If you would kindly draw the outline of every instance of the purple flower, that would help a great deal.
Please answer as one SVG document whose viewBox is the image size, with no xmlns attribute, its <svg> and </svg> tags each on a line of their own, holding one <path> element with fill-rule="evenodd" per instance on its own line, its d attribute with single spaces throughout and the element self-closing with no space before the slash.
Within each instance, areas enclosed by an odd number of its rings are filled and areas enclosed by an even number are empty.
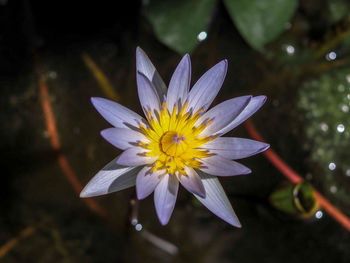
<svg viewBox="0 0 350 263">
<path fill-rule="evenodd" d="M 244 158 L 261 152 L 267 149 L 270 145 L 260 142 L 242 138 L 224 137 L 219 137 L 230 131 L 243 122 L 258 110 L 266 100 L 266 96 L 242 96 L 225 101 L 208 110 L 210 105 L 220 90 L 227 71 L 227 61 L 223 60 L 207 71 L 190 90 L 191 70 L 190 58 L 188 54 L 183 57 L 176 69 L 167 88 L 152 63 L 141 48 L 137 48 L 136 53 L 137 80 L 138 94 L 146 119 L 134 112 L 115 102 L 101 98 L 92 98 L 92 103 L 98 111 L 114 128 L 105 129 L 100 133 L 106 140 L 119 149 L 124 150 L 122 154 L 108 164 L 92 178 L 81 193 L 80 197 L 89 197 L 106 194 L 124 189 L 136 185 L 136 191 L 138 199 L 144 199 L 154 191 L 154 201 L 157 214 L 162 225 L 167 224 L 174 209 L 178 191 L 179 183 L 190 192 L 205 206 L 216 215 L 233 226 L 240 227 L 241 225 L 219 181 L 216 176 L 231 176 L 251 173 L 250 169 L 233 160 Z"/>
</svg>

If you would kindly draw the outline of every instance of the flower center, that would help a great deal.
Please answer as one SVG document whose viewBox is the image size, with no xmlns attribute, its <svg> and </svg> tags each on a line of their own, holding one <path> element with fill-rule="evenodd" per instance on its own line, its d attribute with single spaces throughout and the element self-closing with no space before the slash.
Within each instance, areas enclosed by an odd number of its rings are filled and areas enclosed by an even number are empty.
<svg viewBox="0 0 350 263">
<path fill-rule="evenodd" d="M 179 110 L 177 105 L 174 105 L 172 112 L 168 112 L 166 101 L 164 99 L 160 112 L 156 114 L 149 108 L 147 111 L 147 117 L 149 125 L 145 125 L 141 123 L 138 124 L 141 132 L 150 140 L 146 143 L 141 141 L 135 142 L 146 151 L 141 155 L 149 157 L 158 157 L 156 161 L 150 167 L 150 172 L 154 172 L 157 170 L 164 170 L 169 174 L 174 175 L 186 175 L 185 170 L 185 166 L 196 168 L 204 167 L 200 159 L 212 156 L 207 150 L 199 148 L 204 144 L 216 138 L 218 136 L 201 136 L 201 132 L 213 122 L 213 120 L 206 120 L 197 124 L 197 122 L 205 109 L 201 109 L 193 113 L 187 111 L 188 104 L 187 100 Z"/>
<path fill-rule="evenodd" d="M 160 140 L 160 146 L 162 151 L 166 154 L 173 157 L 177 157 L 182 155 L 188 149 L 188 145 L 185 137 L 174 131 L 166 131 L 162 136 Z"/>
</svg>

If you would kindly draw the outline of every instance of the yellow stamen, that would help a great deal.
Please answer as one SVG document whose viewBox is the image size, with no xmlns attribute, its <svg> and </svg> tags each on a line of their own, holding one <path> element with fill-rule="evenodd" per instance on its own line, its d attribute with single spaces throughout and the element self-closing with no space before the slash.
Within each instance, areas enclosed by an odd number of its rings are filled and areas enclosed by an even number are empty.
<svg viewBox="0 0 350 263">
<path fill-rule="evenodd" d="M 153 157 L 158 156 L 156 161 L 148 172 L 155 172 L 159 170 L 165 170 L 168 174 L 179 176 L 186 175 L 185 166 L 196 168 L 204 168 L 200 158 L 206 158 L 214 155 L 198 147 L 216 138 L 218 136 L 198 137 L 204 129 L 213 123 L 213 119 L 207 120 L 195 127 L 195 125 L 204 111 L 203 108 L 193 113 L 188 112 L 188 101 L 185 102 L 182 107 L 178 108 L 177 104 L 175 104 L 171 113 L 168 112 L 166 99 L 164 100 L 160 111 L 157 115 L 149 109 L 147 112 L 147 117 L 149 121 L 149 127 L 139 123 L 139 127 L 141 131 L 147 138 L 150 142 L 137 142 L 137 145 L 145 149 L 143 156 Z"/>
</svg>

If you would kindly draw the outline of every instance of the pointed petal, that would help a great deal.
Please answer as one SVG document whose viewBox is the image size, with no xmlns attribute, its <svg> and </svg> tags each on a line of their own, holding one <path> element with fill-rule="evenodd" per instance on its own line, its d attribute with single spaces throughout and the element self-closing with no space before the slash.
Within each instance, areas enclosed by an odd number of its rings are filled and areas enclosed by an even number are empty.
<svg viewBox="0 0 350 263">
<path fill-rule="evenodd" d="M 269 144 L 253 140 L 241 138 L 227 137 L 219 137 L 201 146 L 201 148 L 209 150 L 209 152 L 217 154 L 222 157 L 229 159 L 240 159 L 248 157 L 259 153 L 264 151 L 269 148 Z"/>
<path fill-rule="evenodd" d="M 189 91 L 191 78 L 191 63 L 190 58 L 188 54 L 186 54 L 182 59 L 178 65 L 170 81 L 167 96 L 167 103 L 169 111 L 170 112 L 172 112 L 174 104 L 181 100 L 182 105 L 183 104 L 187 97 Z"/>
<path fill-rule="evenodd" d="M 137 72 L 137 82 L 138 94 L 141 105 L 144 111 L 146 116 L 147 116 L 147 109 L 151 108 L 150 109 L 158 111 L 159 114 L 160 110 L 160 102 L 159 97 L 157 94 L 153 85 L 147 77 L 143 74 L 139 72 Z"/>
<path fill-rule="evenodd" d="M 136 176 L 140 169 L 141 168 L 135 167 L 127 167 L 116 164 L 117 157 L 109 163 L 92 178 L 80 193 L 80 197 L 90 197 L 102 195 L 118 191 L 134 186 L 136 181 Z"/>
<path fill-rule="evenodd" d="M 209 107 L 217 95 L 222 85 L 226 75 L 227 69 L 227 60 L 223 60 L 214 66 L 210 69 L 204 74 L 202 76 L 196 83 L 191 90 L 188 96 L 189 108 L 193 108 L 193 112 L 195 112 L 204 106 L 205 111 Z"/>
<path fill-rule="evenodd" d="M 92 103 L 97 110 L 109 123 L 115 127 L 122 128 L 129 128 L 130 125 L 138 127 L 138 122 L 142 122 L 144 120 L 141 116 L 125 107 L 113 101 L 98 97 L 94 97 L 90 99 Z"/>
<path fill-rule="evenodd" d="M 121 154 L 117 160 L 118 165 L 131 166 L 138 166 L 150 164 L 154 163 L 157 159 L 159 157 L 151 157 L 143 156 L 145 152 L 144 148 L 138 147 L 131 147 L 126 150 Z"/>
<path fill-rule="evenodd" d="M 207 136 L 214 135 L 220 130 L 225 127 L 233 121 L 244 109 L 248 104 L 252 97 L 253 96 L 240 96 L 242 97 L 237 97 L 223 102 L 217 105 L 204 114 L 197 122 L 199 124 L 206 120 L 210 120 L 213 119 L 213 122 L 206 128 L 202 131 L 201 136 Z"/>
<path fill-rule="evenodd" d="M 161 180 L 161 176 L 160 176 L 163 171 L 157 171 L 154 173 L 147 173 L 150 169 L 150 167 L 144 167 L 138 174 L 136 180 L 136 188 L 137 198 L 140 200 L 145 198 L 151 194 L 154 190 L 160 181 Z"/>
<path fill-rule="evenodd" d="M 195 195 L 196 198 L 213 213 L 220 218 L 233 226 L 238 227 L 242 227 L 227 197 L 218 179 L 214 176 L 209 175 L 199 171 L 198 172 L 203 184 L 206 191 L 206 196 L 205 198 Z"/>
<path fill-rule="evenodd" d="M 219 131 L 219 133 L 224 134 L 230 131 L 239 125 L 251 116 L 258 110 L 259 110 L 261 106 L 265 103 L 266 99 L 266 96 L 260 95 L 262 96 L 257 96 L 252 98 L 249 103 L 246 107 L 236 119 L 235 119 L 229 124 L 225 127 Z"/>
<path fill-rule="evenodd" d="M 187 176 L 181 175 L 178 176 L 178 178 L 183 187 L 187 190 L 192 193 L 201 196 L 203 199 L 205 196 L 205 190 L 202 183 L 200 178 L 194 169 L 190 167 L 185 166 L 185 171 L 187 174 Z"/>
<path fill-rule="evenodd" d="M 222 157 L 218 155 L 215 155 L 210 157 L 201 159 L 201 160 L 205 166 L 204 168 L 201 168 L 202 171 L 209 174 L 219 176 L 233 176 L 238 175 L 247 174 L 251 173 L 251 170 L 245 166 L 239 163 Z"/>
<path fill-rule="evenodd" d="M 179 184 L 177 178 L 174 176 L 169 176 L 167 173 L 161 180 L 155 189 L 154 194 L 154 201 L 157 215 L 162 225 L 166 225 L 168 223 L 174 209 L 176 201 L 178 190 L 178 186 Z"/>
<path fill-rule="evenodd" d="M 167 90 L 166 86 L 164 82 L 148 57 L 143 50 L 139 47 L 137 47 L 136 52 L 136 72 L 140 72 L 144 74 L 152 83 L 153 84 L 158 95 L 161 100 L 162 100 L 164 94 L 165 95 L 167 91 Z"/>
<path fill-rule="evenodd" d="M 134 146 L 135 146 L 139 140 L 146 143 L 150 141 L 141 133 L 130 129 L 124 128 L 107 128 L 109 129 L 102 130 L 101 133 L 102 137 L 114 146 L 120 149 L 124 150 Z"/>
</svg>

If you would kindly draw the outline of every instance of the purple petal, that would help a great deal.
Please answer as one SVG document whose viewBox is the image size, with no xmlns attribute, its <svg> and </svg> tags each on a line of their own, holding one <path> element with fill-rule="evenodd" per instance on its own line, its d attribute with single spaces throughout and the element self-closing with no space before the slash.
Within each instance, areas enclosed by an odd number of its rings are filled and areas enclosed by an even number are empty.
<svg viewBox="0 0 350 263">
<path fill-rule="evenodd" d="M 167 96 L 167 103 L 169 111 L 172 112 L 174 104 L 178 103 L 179 99 L 183 103 L 186 99 L 189 91 L 191 78 L 191 63 L 190 58 L 188 54 L 186 54 L 182 59 L 178 65 L 170 81 Z"/>
<path fill-rule="evenodd" d="M 133 148 L 129 148 L 122 153 L 117 160 L 118 165 L 131 166 L 138 166 L 150 164 L 154 163 L 157 159 L 159 157 L 149 157 L 143 156 L 143 155 L 145 151 L 143 148 L 139 147 L 131 147 Z"/>
<path fill-rule="evenodd" d="M 191 90 L 188 96 L 189 108 L 193 108 L 194 113 L 201 108 L 207 109 L 213 101 L 217 95 L 222 85 L 226 75 L 227 69 L 227 60 L 223 60 L 214 66 L 210 69 L 204 74 L 202 76 L 196 83 Z"/>
<path fill-rule="evenodd" d="M 102 137 L 114 146 L 120 149 L 124 150 L 134 146 L 137 141 L 141 141 L 146 143 L 150 141 L 141 133 L 130 129 L 124 128 L 107 128 L 109 129 L 102 130 L 101 133 Z"/>
<path fill-rule="evenodd" d="M 159 74 L 150 60 L 143 50 L 139 47 L 137 47 L 136 52 L 136 72 L 140 72 L 146 76 L 152 83 L 153 84 L 158 95 L 161 100 L 165 94 L 166 94 L 167 90 L 166 86 L 163 81 Z"/>
<path fill-rule="evenodd" d="M 205 167 L 200 169 L 204 172 L 212 175 L 221 176 L 232 176 L 251 173 L 251 170 L 245 166 L 241 164 L 231 160 L 222 157 L 218 155 L 215 155 L 210 157 L 201 159 Z"/>
<path fill-rule="evenodd" d="M 159 171 L 159 170 L 154 173 L 147 173 L 150 169 L 150 167 L 144 167 L 138 174 L 136 180 L 136 188 L 137 198 L 140 200 L 145 198 L 151 194 L 154 190 L 160 181 L 161 179 L 161 173 L 165 171 Z"/>
<path fill-rule="evenodd" d="M 97 110 L 109 123 L 115 127 L 120 128 L 129 128 L 126 124 L 130 124 L 138 128 L 138 122 L 142 122 L 144 120 L 141 116 L 125 107 L 113 101 L 98 97 L 94 97 L 90 99 L 92 103 Z"/>
<path fill-rule="evenodd" d="M 207 149 L 210 153 L 214 153 L 228 159 L 240 159 L 248 157 L 259 153 L 269 148 L 269 144 L 261 142 L 248 139 L 241 138 L 225 137 L 219 137 L 214 140 L 207 143 L 201 146 L 201 148 Z"/>
<path fill-rule="evenodd" d="M 227 197 L 218 179 L 214 176 L 209 175 L 199 171 L 197 172 L 202 180 L 206 193 L 206 197 L 205 198 L 195 195 L 196 198 L 213 213 L 220 218 L 233 226 L 238 227 L 242 227 Z"/>
<path fill-rule="evenodd" d="M 213 119 L 213 123 L 203 130 L 203 132 L 199 135 L 204 136 L 208 136 L 213 135 L 220 130 L 225 127 L 233 121 L 244 109 L 248 104 L 252 97 L 253 96 L 240 96 L 242 97 L 237 97 L 223 102 L 217 105 L 204 114 L 197 122 L 197 124 L 200 124 L 204 121 Z"/>
<path fill-rule="evenodd" d="M 236 119 L 235 119 L 229 124 L 225 127 L 219 131 L 219 133 L 224 134 L 230 131 L 239 125 L 246 120 L 251 116 L 258 110 L 259 110 L 261 106 L 265 103 L 266 99 L 266 96 L 260 95 L 262 96 L 257 96 L 252 98 L 249 103 L 246 107 Z"/>
<path fill-rule="evenodd" d="M 147 109 L 151 108 L 152 109 L 158 111 L 159 114 L 160 110 L 160 102 L 159 97 L 157 94 L 153 85 L 150 81 L 143 73 L 137 72 L 137 82 L 138 94 L 141 105 L 144 111 L 146 116 L 147 116 Z"/>
<path fill-rule="evenodd" d="M 202 183 L 200 178 L 194 169 L 190 167 L 185 167 L 185 171 L 187 174 L 187 176 L 181 175 L 178 176 L 180 182 L 185 189 L 192 193 L 201 196 L 203 199 L 205 196 L 205 190 Z"/>
<path fill-rule="evenodd" d="M 80 193 L 80 197 L 90 197 L 102 195 L 118 191 L 134 186 L 136 181 L 136 176 L 140 169 L 136 167 L 126 167 L 116 164 L 117 157 L 109 163 L 92 178 Z"/>
<path fill-rule="evenodd" d="M 161 180 L 155 189 L 154 194 L 154 201 L 157 215 L 162 225 L 166 225 L 169 221 L 175 206 L 177 196 L 179 183 L 175 176 L 169 176 L 167 173 Z"/>
</svg>

